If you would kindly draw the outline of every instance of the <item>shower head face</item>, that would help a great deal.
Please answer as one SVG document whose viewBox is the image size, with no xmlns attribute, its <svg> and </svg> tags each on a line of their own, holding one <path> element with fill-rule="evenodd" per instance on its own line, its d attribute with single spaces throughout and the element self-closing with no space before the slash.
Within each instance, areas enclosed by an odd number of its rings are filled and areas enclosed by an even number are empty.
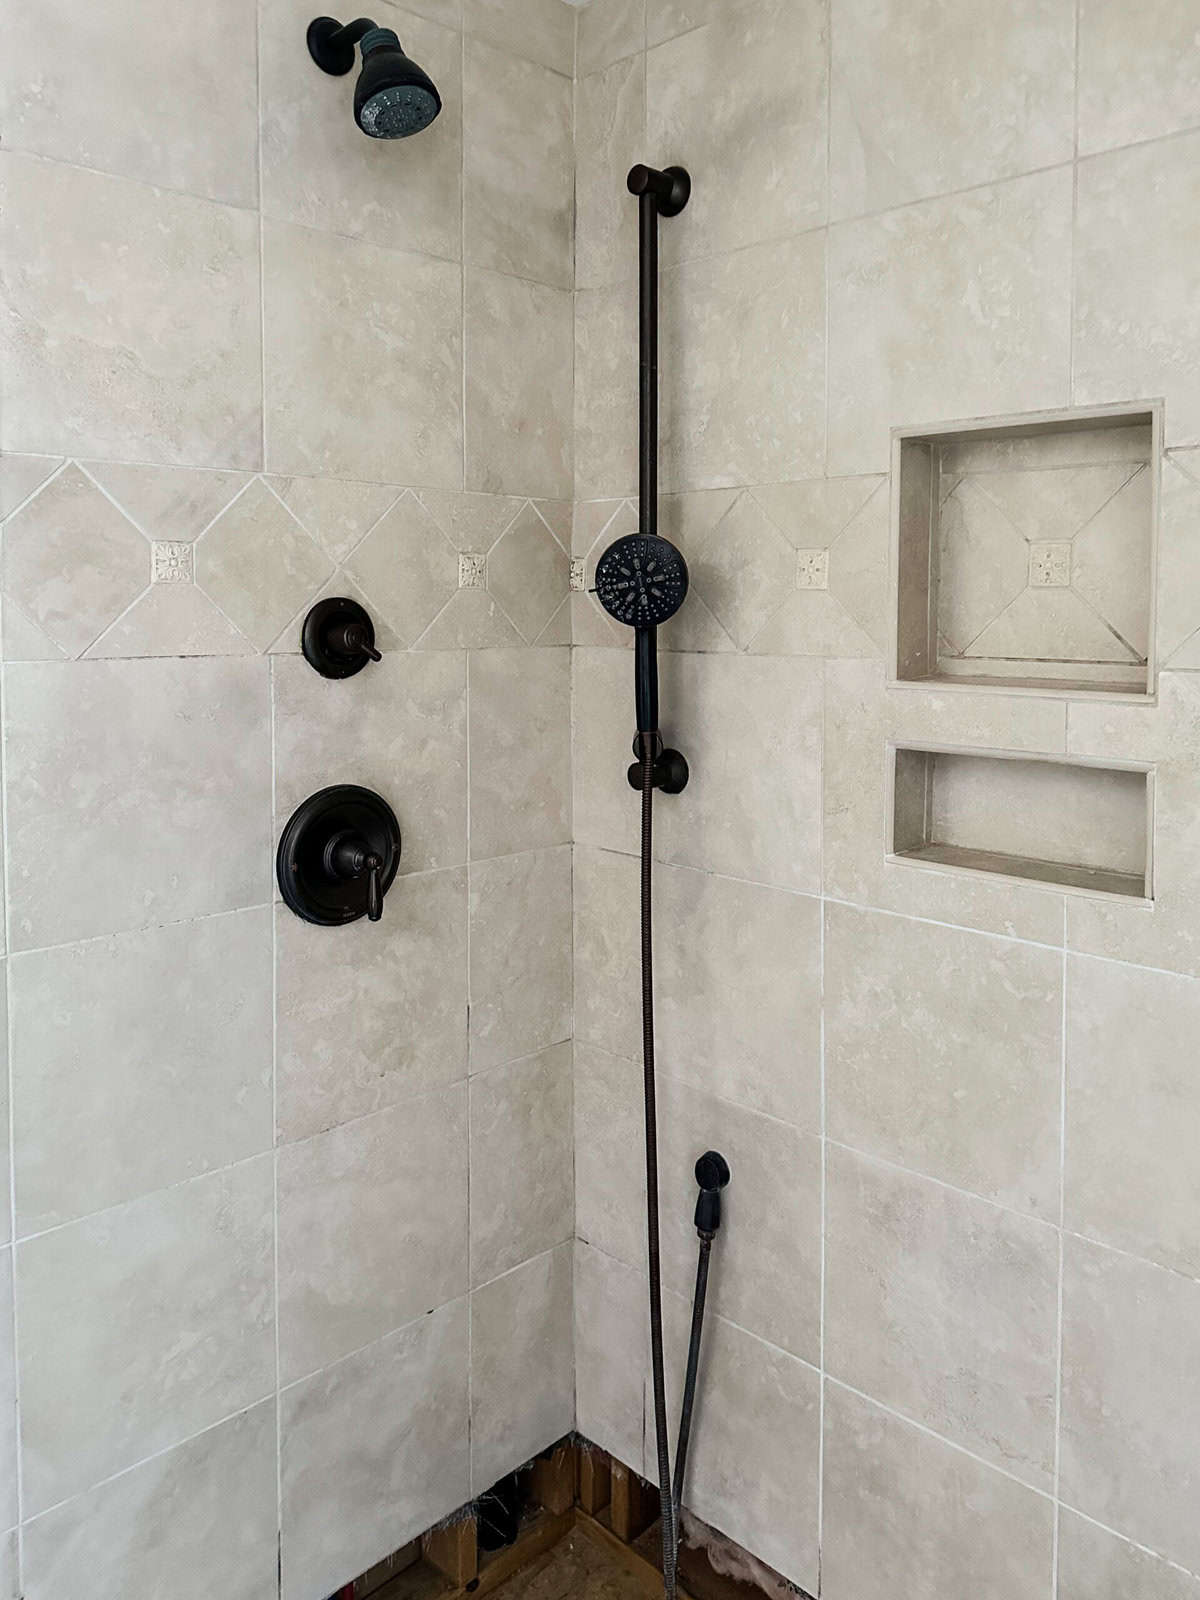
<svg viewBox="0 0 1200 1600">
<path fill-rule="evenodd" d="M 655 535 L 635 534 L 620 538 L 603 553 L 596 568 L 596 593 L 606 611 L 618 621 L 633 627 L 655 627 L 669 620 L 681 607 L 688 591 L 688 570 L 682 554 L 670 542 Z"/>
<path fill-rule="evenodd" d="M 395 33 L 388 28 L 375 28 L 364 34 L 361 42 L 363 65 L 355 90 L 354 105 L 355 118 L 362 132 L 373 139 L 398 139 L 408 137 L 428 127 L 440 112 L 442 103 L 436 88 L 426 73 L 405 54 Z"/>
</svg>

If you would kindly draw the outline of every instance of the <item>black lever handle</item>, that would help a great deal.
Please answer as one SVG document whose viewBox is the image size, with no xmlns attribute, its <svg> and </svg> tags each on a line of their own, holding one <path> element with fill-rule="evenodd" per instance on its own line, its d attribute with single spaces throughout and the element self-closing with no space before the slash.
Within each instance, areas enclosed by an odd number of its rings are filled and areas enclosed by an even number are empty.
<svg viewBox="0 0 1200 1600">
<path fill-rule="evenodd" d="M 382 859 L 377 855 L 371 854 L 366 857 L 365 867 L 368 875 L 367 894 L 367 911 L 368 921 L 377 922 L 381 919 L 383 898 L 381 884 Z"/>
<path fill-rule="evenodd" d="M 333 650 L 348 657 L 365 656 L 374 662 L 382 661 L 382 655 L 368 638 L 365 628 L 359 622 L 352 622 L 339 627 L 335 627 L 330 630 L 328 636 L 328 643 Z"/>
<path fill-rule="evenodd" d="M 383 858 L 370 849 L 365 839 L 355 832 L 343 831 L 336 834 L 328 841 L 325 851 L 325 865 L 327 873 L 333 878 L 352 879 L 367 878 L 367 918 L 373 922 L 381 921 L 383 901 L 382 874 Z"/>
</svg>

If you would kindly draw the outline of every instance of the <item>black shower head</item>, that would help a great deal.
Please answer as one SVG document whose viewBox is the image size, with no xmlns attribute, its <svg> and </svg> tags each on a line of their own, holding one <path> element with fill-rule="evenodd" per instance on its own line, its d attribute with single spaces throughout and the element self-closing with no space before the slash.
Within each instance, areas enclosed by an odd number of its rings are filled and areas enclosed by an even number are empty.
<svg viewBox="0 0 1200 1600">
<path fill-rule="evenodd" d="M 601 556 L 596 568 L 596 592 L 603 606 L 616 620 L 634 627 L 654 627 L 668 620 L 682 605 L 688 590 L 688 570 L 682 554 L 668 541 L 656 535 L 634 534 L 617 539 Z"/>
<path fill-rule="evenodd" d="M 326 72 L 342 76 L 353 68 L 355 42 L 361 42 L 363 64 L 354 93 L 354 114 L 361 131 L 373 138 L 399 139 L 421 131 L 438 116 L 442 104 L 438 91 L 429 76 L 405 54 L 395 33 L 364 17 L 343 26 L 334 19 L 320 16 L 310 23 L 307 34 L 308 48 L 315 62 Z"/>
</svg>

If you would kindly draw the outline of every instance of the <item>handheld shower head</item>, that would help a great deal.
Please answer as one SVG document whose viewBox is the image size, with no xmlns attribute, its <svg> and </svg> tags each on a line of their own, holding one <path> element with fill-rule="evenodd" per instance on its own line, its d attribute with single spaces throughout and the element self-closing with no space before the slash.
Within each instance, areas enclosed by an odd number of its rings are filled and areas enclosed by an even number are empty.
<svg viewBox="0 0 1200 1600">
<path fill-rule="evenodd" d="M 421 131 L 436 119 L 442 107 L 441 97 L 429 76 L 405 54 L 396 35 L 392 29 L 378 26 L 369 18 L 360 18 L 343 26 L 333 18 L 319 17 L 310 22 L 307 34 L 308 49 L 316 64 L 329 73 L 343 76 L 353 68 L 355 43 L 361 43 L 363 63 L 354 94 L 354 116 L 361 131 L 371 138 L 400 139 Z"/>
<path fill-rule="evenodd" d="M 620 538 L 606 550 L 598 562 L 596 572 L 596 591 L 602 605 L 618 621 L 634 627 L 654 627 L 668 620 L 682 607 L 688 588 L 688 570 L 682 554 L 668 541 L 656 535 L 634 534 Z"/>
</svg>

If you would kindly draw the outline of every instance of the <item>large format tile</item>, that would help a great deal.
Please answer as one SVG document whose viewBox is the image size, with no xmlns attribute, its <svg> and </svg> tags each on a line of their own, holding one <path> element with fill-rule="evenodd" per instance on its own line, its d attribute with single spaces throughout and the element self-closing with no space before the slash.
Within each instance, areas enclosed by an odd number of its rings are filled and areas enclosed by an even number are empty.
<svg viewBox="0 0 1200 1600">
<path fill-rule="evenodd" d="M 643 1080 L 640 1063 L 577 1039 L 574 1046 L 574 1133 L 575 1233 L 578 1240 L 636 1267 L 644 1262 L 646 1245 Z"/>
<path fill-rule="evenodd" d="M 572 295 L 567 290 L 475 268 L 467 271 L 464 308 L 466 359 L 465 404 L 466 451 L 465 460 L 466 487 L 481 492 L 569 498 L 572 484 Z"/>
<path fill-rule="evenodd" d="M 38 663 L 8 667 L 6 674 L 6 734 L 10 913 L 14 947 L 37 947 L 265 902 L 270 894 L 270 720 L 267 664 L 260 660 L 142 660 L 86 663 Z"/>
<path fill-rule="evenodd" d="M 573 164 L 571 82 L 559 74 L 467 36 L 464 53 L 463 204 L 465 260 L 471 264 L 566 288 L 572 287 Z"/>
<path fill-rule="evenodd" d="M 267 907 L 21 955 L 10 966 L 18 1232 L 35 1232 L 271 1149 L 272 1138 L 271 912 Z"/>
<path fill-rule="evenodd" d="M 1200 332 L 1200 268 L 1196 246 L 1200 225 L 1200 132 L 1099 156 L 1080 163 L 1075 257 L 1074 402 L 1126 401 L 1137 396 L 1164 397 L 1166 442 L 1194 443 L 1200 435 L 1200 381 L 1193 355 Z M 1125 240 L 1137 238 L 1137 251 L 1125 249 Z"/>
<path fill-rule="evenodd" d="M 26 1525 L 24 1532 L 24 1600 L 127 1600 L 132 1595 L 171 1596 L 171 1600 L 205 1600 L 216 1591 L 232 1600 L 265 1600 L 276 1593 L 278 1552 L 275 1404 L 268 1401 L 58 1507 Z"/>
<path fill-rule="evenodd" d="M 650 50 L 646 58 L 647 146 L 686 166 L 694 185 L 686 209 L 661 227 L 661 250 L 665 262 L 730 250 L 820 226 L 825 221 L 828 9 L 823 0 L 761 0 L 753 5 L 720 7 L 708 22 Z"/>
<path fill-rule="evenodd" d="M 272 1169 L 266 1157 L 152 1195 L 39 1237 L 20 1247 L 18 1265 L 21 1311 L 20 1373 L 24 1503 L 32 1515 L 263 1398 L 274 1385 Z"/>
<path fill-rule="evenodd" d="M 902 1575 L 905 1600 L 1011 1600 L 1012 1595 L 1049 1595 L 1051 1583 L 1054 1511 L 1051 1501 L 834 1383 L 827 1383 L 825 1396 L 824 1535 L 822 1554 L 822 1593 L 829 1600 L 894 1600 L 897 1575 Z"/>
<path fill-rule="evenodd" d="M 1151 6 L 1133 9 L 1121 0 L 1084 0 L 1079 9 L 1079 147 L 1084 154 L 1163 136 L 1200 124 L 1200 41 L 1191 0 L 1158 0 Z"/>
<path fill-rule="evenodd" d="M 573 8 L 562 9 L 561 0 L 463 0 L 463 26 L 466 33 L 569 76 L 573 70 L 575 16 Z"/>
<path fill-rule="evenodd" d="M 468 1384 L 469 1336 L 467 1303 L 465 1298 L 431 1313 L 369 1348 L 288 1389 L 281 1395 L 282 1591 L 285 1600 L 320 1600 L 462 1505 L 469 1498 Z"/>
<path fill-rule="evenodd" d="M 0 448 L 16 451 L 63 451 L 146 461 L 254 467 L 261 463 L 261 388 L 257 218 L 254 213 L 31 157 L 9 154 L 0 159 L 0 178 L 7 229 L 2 285 L 8 311 L 0 338 L 2 418 Z"/>
<path fill-rule="evenodd" d="M 1200 1182 L 1191 1133 L 1196 1123 L 1198 1090 L 1191 1064 L 1191 1042 L 1200 1030 L 1200 987 L 1194 979 L 1074 956 L 1067 966 L 1067 1093 L 1065 1217 L 1068 1227 L 1194 1276 L 1200 1276 Z"/>
<path fill-rule="evenodd" d="M 572 1244 L 568 1242 L 523 1264 L 471 1294 L 471 1426 L 472 1490 L 479 1493 L 574 1428 L 574 1374 L 572 1312 Z"/>
<path fill-rule="evenodd" d="M 198 540 L 194 552 L 195 582 L 259 650 L 266 650 L 286 625 L 314 599 L 321 584 L 333 573 L 332 562 L 263 480 L 256 480 L 222 513 Z"/>
<path fill-rule="evenodd" d="M 638 365 L 632 354 L 638 349 L 637 282 L 632 279 L 610 287 L 579 290 L 575 296 L 574 339 L 574 425 L 575 495 L 580 500 L 634 493 L 638 483 Z"/>
<path fill-rule="evenodd" d="M 825 444 L 825 238 L 819 232 L 782 242 L 759 244 L 721 256 L 691 261 L 664 273 L 661 286 L 662 336 L 662 487 L 674 491 L 799 478 L 822 470 Z M 596 484 L 596 492 L 621 491 L 622 484 Z"/>
<path fill-rule="evenodd" d="M 574 1263 L 574 1320 L 576 1425 L 582 1436 L 635 1470 L 643 1470 L 643 1380 L 648 1354 L 645 1272 L 621 1262 L 582 1241 L 576 1241 Z"/>
<path fill-rule="evenodd" d="M 1063 957 L 1057 951 L 833 904 L 826 910 L 825 971 L 825 1036 L 829 1134 L 839 1141 L 1037 1216 L 1058 1220 Z"/>
<path fill-rule="evenodd" d="M 373 13 L 381 25 L 395 30 L 406 53 L 430 74 L 444 104 L 435 123 L 401 148 L 392 142 L 364 137 L 353 116 L 352 89 L 356 77 L 330 80 L 318 77 L 304 39 L 313 8 L 304 0 L 266 0 L 261 9 L 260 38 L 262 89 L 262 202 L 265 216 L 371 240 L 376 244 L 457 259 L 461 248 L 460 192 L 462 151 L 461 41 L 456 33 L 384 1 Z"/>
<path fill-rule="evenodd" d="M 1059 1600 L 1199 1600 L 1200 1580 L 1092 1522 L 1063 1509 L 1059 1535 Z"/>
<path fill-rule="evenodd" d="M 457 1085 L 360 1119 L 280 1150 L 278 1185 L 279 1332 L 281 1381 L 287 1384 L 361 1348 L 466 1291 L 467 1283 L 467 1111 L 465 1086 Z"/>
<path fill-rule="evenodd" d="M 851 0 L 834 0 L 831 154 L 832 215 L 842 217 L 882 210 L 914 200 L 1072 160 L 1073 150 L 1074 70 L 1074 7 L 1071 0 L 1022 0 L 999 11 L 984 0 L 962 0 L 950 10 L 912 10 L 893 0 L 866 7 Z"/>
<path fill-rule="evenodd" d="M 571 662 L 566 649 L 472 651 L 469 662 L 470 849 L 473 860 L 567 843 L 571 836 L 570 717 Z"/>
<path fill-rule="evenodd" d="M 1053 1482 L 1054 1458 L 1058 1244 L 1055 1230 L 939 1185 L 833 1147 L 829 1149 L 825 1361 L 829 1373 L 1041 1489 Z"/>
<path fill-rule="evenodd" d="M 17 1494 L 18 1462 L 17 1400 L 14 1339 L 13 1270 L 13 1252 L 9 1247 L 0 1251 L 0 1518 L 7 1527 L 15 1526 L 18 1516 L 18 1498 Z M 5 1600 L 9 1600 L 7 1593 L 0 1588 Z"/>
<path fill-rule="evenodd" d="M 1159 1267 L 1067 1237 L 1063 1299 L 1061 1495 L 1064 1502 L 1193 1571 L 1200 1567 L 1200 1526 L 1195 1515 L 1200 1476 L 1195 1444 L 1200 1428 L 1200 1403 L 1194 1378 L 1200 1353 L 1200 1284 Z"/>
<path fill-rule="evenodd" d="M 460 864 L 466 859 L 467 755 L 465 656 L 457 652 L 416 653 L 390 653 L 349 681 L 328 680 L 315 673 L 302 657 L 275 658 L 275 702 L 276 820 L 279 827 L 306 796 L 334 782 L 358 784 L 379 792 L 396 812 L 402 835 L 401 874 Z"/>
<path fill-rule="evenodd" d="M 571 1237 L 573 1231 L 572 1046 L 566 1042 L 530 1058 L 477 1074 L 470 1083 L 470 1244 L 472 1285 L 480 1285 Z"/>
<path fill-rule="evenodd" d="M 95 9 L 52 0 L 39 13 L 38 26 L 25 32 L 0 69 L 0 96 L 4 105 L 5 144 L 11 148 L 248 207 L 257 203 L 256 59 L 240 0 L 218 0 L 199 14 L 185 4 L 168 4 L 156 12 L 152 62 L 130 43 L 145 29 L 146 16 L 135 0 Z"/>
<path fill-rule="evenodd" d="M 1068 398 L 1070 334 L 1071 171 L 1060 169 L 893 211 L 877 217 L 833 227 L 829 240 L 829 472 L 840 474 L 888 470 L 891 427 L 1065 405 Z"/>
<path fill-rule="evenodd" d="M 264 225 L 266 466 L 278 473 L 329 473 L 378 483 L 397 482 L 458 488 L 462 480 L 462 395 L 461 272 L 458 264 L 279 222 Z"/>
<path fill-rule="evenodd" d="M 630 168 L 642 158 L 645 79 L 644 56 L 631 53 L 579 79 L 576 85 L 575 118 L 576 161 L 575 278 L 580 289 L 631 280 L 638 272 L 638 202 L 628 192 L 626 178 Z M 581 29 L 592 14 L 604 8 L 604 0 L 592 0 L 581 13 Z"/>
<path fill-rule="evenodd" d="M 283 906 L 276 906 L 276 1055 L 278 1129 L 283 1140 L 300 1139 L 464 1076 L 467 1062 L 467 883 L 462 868 L 401 877 L 388 894 L 384 917 L 378 925 L 362 919 L 337 931 L 309 925 Z"/>
<path fill-rule="evenodd" d="M 470 920 L 471 958 L 470 1050 L 472 1070 L 478 1070 L 533 1053 L 570 1036 L 572 1009 L 571 939 L 571 849 L 564 846 L 471 865 Z"/>
<path fill-rule="evenodd" d="M 577 82 L 586 74 L 596 72 L 618 59 L 630 57 L 644 48 L 646 0 L 589 0 L 589 4 L 578 11 L 576 50 Z"/>
</svg>

